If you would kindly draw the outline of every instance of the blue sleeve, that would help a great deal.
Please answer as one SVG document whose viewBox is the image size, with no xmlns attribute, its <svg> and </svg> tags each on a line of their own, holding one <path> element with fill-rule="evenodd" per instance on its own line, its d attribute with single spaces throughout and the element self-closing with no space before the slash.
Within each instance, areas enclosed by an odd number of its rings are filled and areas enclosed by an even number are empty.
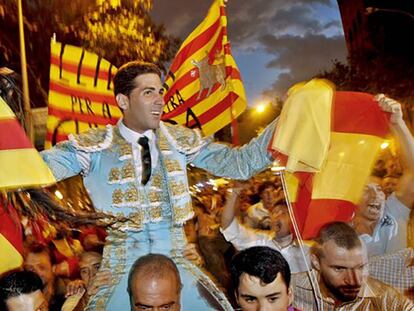
<svg viewBox="0 0 414 311">
<path fill-rule="evenodd" d="M 47 164 L 51 170 L 53 174 L 58 181 L 74 176 L 80 173 L 82 169 L 76 155 L 76 151 L 74 147 L 67 141 L 55 145 L 52 149 L 47 150 L 40 152 L 43 159 Z"/>
<path fill-rule="evenodd" d="M 206 145 L 193 160 L 192 162 L 196 167 L 204 169 L 215 175 L 235 179 L 248 179 L 265 169 L 272 164 L 272 159 L 271 155 L 267 150 L 275 129 L 276 124 L 276 120 L 269 124 L 266 128 L 259 136 L 253 139 L 247 144 L 241 147 L 233 148 L 227 145 L 213 142 Z"/>
</svg>

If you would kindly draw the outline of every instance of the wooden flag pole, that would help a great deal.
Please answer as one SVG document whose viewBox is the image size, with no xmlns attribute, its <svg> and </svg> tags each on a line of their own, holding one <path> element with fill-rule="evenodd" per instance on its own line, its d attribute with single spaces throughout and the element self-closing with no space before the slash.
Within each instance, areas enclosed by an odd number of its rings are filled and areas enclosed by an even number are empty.
<svg viewBox="0 0 414 311">
<path fill-rule="evenodd" d="M 23 95 L 23 99 L 25 115 L 25 127 L 26 133 L 32 143 L 34 142 L 33 123 L 32 125 L 31 112 L 30 101 L 28 83 L 27 69 L 26 58 L 25 46 L 24 31 L 23 21 L 22 2 L 21 0 L 18 0 L 18 7 L 19 29 L 20 48 L 21 68 L 22 81 Z"/>
</svg>

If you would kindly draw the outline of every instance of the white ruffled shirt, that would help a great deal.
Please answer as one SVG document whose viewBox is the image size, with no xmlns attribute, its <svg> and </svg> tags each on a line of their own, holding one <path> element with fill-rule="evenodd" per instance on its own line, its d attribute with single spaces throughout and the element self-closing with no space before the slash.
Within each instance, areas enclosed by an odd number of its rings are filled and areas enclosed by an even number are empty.
<svg viewBox="0 0 414 311">
<path fill-rule="evenodd" d="M 139 137 L 146 136 L 149 140 L 149 145 L 151 157 L 151 161 L 152 171 L 157 166 L 158 162 L 159 152 L 157 146 L 157 139 L 155 134 L 153 130 L 148 130 L 141 134 L 141 133 L 136 132 L 129 128 L 123 123 L 122 119 L 120 119 L 117 124 L 120 133 L 123 138 L 132 145 L 132 150 L 136 171 L 136 175 L 140 181 L 142 173 L 141 154 L 141 147 L 138 143 Z M 91 159 L 90 157 L 90 153 L 82 151 L 78 151 L 76 155 L 82 169 L 82 174 L 85 175 L 89 172 Z"/>
</svg>

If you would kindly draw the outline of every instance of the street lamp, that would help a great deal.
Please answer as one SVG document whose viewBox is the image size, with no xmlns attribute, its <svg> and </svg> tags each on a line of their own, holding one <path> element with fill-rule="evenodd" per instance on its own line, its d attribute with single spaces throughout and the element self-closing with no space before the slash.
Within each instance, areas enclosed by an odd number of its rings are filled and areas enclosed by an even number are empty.
<svg viewBox="0 0 414 311">
<path fill-rule="evenodd" d="M 387 12 L 399 14 L 405 15 L 412 19 L 414 19 L 414 15 L 408 12 L 402 10 L 394 9 L 389 9 L 373 7 L 367 7 L 366 10 L 365 9 L 367 15 L 370 15 L 377 12 Z"/>
<path fill-rule="evenodd" d="M 266 105 L 264 104 L 260 104 L 256 106 L 256 111 L 259 113 L 263 113 L 265 111 L 266 107 Z"/>
<path fill-rule="evenodd" d="M 269 104 L 269 102 L 265 100 L 262 100 L 258 102 L 254 107 L 255 111 L 259 114 L 261 114 L 266 111 L 267 108 Z"/>
</svg>

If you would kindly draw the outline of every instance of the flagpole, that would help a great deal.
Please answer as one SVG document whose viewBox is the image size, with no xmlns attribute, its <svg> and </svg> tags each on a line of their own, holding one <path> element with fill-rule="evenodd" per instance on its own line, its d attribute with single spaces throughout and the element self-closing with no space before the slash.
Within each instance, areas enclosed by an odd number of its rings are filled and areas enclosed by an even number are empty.
<svg viewBox="0 0 414 311">
<path fill-rule="evenodd" d="M 25 45 L 24 34 L 23 17 L 22 4 L 21 0 L 18 0 L 18 8 L 19 30 L 20 47 L 21 69 L 22 81 L 23 95 L 23 99 L 25 115 L 25 120 L 24 124 L 27 135 L 33 144 L 34 139 L 33 126 L 31 116 L 31 111 L 29 93 L 28 82 L 27 69 L 26 58 Z"/>
<path fill-rule="evenodd" d="M 233 145 L 238 146 L 240 143 L 239 139 L 238 122 L 236 118 L 234 118 L 233 108 L 233 104 L 232 103 L 230 107 L 231 119 L 231 125 L 232 143 Z"/>
<path fill-rule="evenodd" d="M 284 173 L 284 169 L 280 172 L 280 176 L 282 184 L 282 188 L 285 196 L 285 200 L 287 204 L 289 214 L 292 224 L 293 229 L 297 239 L 305 265 L 307 274 L 311 284 L 311 286 L 314 292 L 318 311 L 324 311 L 323 300 L 318 281 L 307 261 L 307 257 L 304 250 L 304 243 L 300 233 L 299 229 L 293 209 L 290 198 L 288 190 L 287 184 Z M 320 297 L 320 300 L 317 299 Z"/>
<path fill-rule="evenodd" d="M 229 109 L 230 113 L 231 121 L 231 126 L 232 144 L 236 146 L 240 145 L 239 139 L 238 122 L 236 118 L 234 116 L 233 104 L 231 104 Z M 227 43 L 223 44 L 223 48 L 225 53 L 225 45 L 228 44 L 227 33 L 227 20 L 225 19 L 226 20 L 224 28 L 226 29 L 225 34 L 223 37 L 223 41 Z M 223 0 L 223 5 L 225 8 L 228 1 L 229 0 Z M 226 66 L 226 62 L 225 60 L 225 64 Z"/>
</svg>

